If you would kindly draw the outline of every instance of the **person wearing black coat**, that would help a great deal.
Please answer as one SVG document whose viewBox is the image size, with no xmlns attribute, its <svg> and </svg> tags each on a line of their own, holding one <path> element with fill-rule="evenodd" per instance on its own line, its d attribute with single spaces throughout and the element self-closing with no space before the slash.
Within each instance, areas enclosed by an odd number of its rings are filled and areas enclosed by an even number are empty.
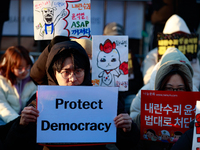
<svg viewBox="0 0 200 150">
<path fill-rule="evenodd" d="M 189 127 L 191 128 L 188 130 L 182 135 L 181 136 L 178 140 L 173 146 L 171 149 L 172 150 L 191 150 L 192 148 L 193 140 L 194 124 L 194 119 L 192 122 L 191 121 Z"/>
<path fill-rule="evenodd" d="M 57 37 L 62 39 L 57 41 L 59 42 L 53 42 L 54 38 L 49 46 L 46 47 L 46 48 L 32 67 L 30 75 L 34 82 L 39 85 L 57 85 L 76 86 L 80 85 L 87 86 L 92 86 L 91 81 L 90 68 L 89 59 L 86 52 L 81 45 L 74 41 L 61 40 L 64 39 L 61 37 Z M 24 108 L 20 117 L 15 120 L 11 123 L 11 126 L 7 132 L 6 137 L 2 138 L 3 146 L 7 149 L 40 149 L 44 148 L 36 143 L 36 121 L 39 114 L 38 110 L 35 107 L 35 101 L 32 101 L 30 106 Z M 114 118 L 115 124 L 117 128 L 117 141 L 114 146 L 120 149 L 132 149 L 136 146 L 139 139 L 139 131 L 135 123 L 132 122 L 132 120 L 128 114 L 124 112 L 124 103 L 119 94 L 118 107 L 118 111 L 117 109 L 118 116 Z M 55 147 L 55 144 L 53 147 L 49 146 L 45 146 L 44 149 L 81 149 L 102 149 L 108 149 L 108 145 L 85 146 L 65 147 Z M 62 68 L 70 65 L 71 72 L 73 69 L 73 74 L 70 73 L 70 77 L 66 78 L 61 78 L 64 76 L 61 73 L 67 76 L 67 71 L 63 71 Z M 80 70 L 84 70 L 83 75 L 76 77 L 80 71 Z M 65 65 L 68 60 L 69 60 L 71 64 Z M 79 69 L 79 71 L 76 70 Z"/>
</svg>

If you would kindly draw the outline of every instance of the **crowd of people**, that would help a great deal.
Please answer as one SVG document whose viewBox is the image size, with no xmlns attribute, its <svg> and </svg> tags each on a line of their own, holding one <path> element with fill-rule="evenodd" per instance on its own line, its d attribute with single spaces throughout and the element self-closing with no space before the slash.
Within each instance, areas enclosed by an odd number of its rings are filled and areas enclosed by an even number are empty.
<svg viewBox="0 0 200 150">
<path fill-rule="evenodd" d="M 141 90 L 147 90 L 170 91 L 198 91 L 200 83 L 200 68 L 198 59 L 195 63 L 191 63 L 188 59 L 178 48 L 172 47 L 168 48 L 159 61 L 158 58 L 158 48 L 156 47 L 148 53 L 143 62 L 143 71 L 141 72 L 138 60 L 132 55 L 134 59 L 132 59 L 134 79 L 129 79 L 129 92 L 119 92 L 118 96 L 117 115 L 113 119 L 117 130 L 116 139 L 116 143 L 112 144 L 106 144 L 66 147 L 62 147 L 63 143 L 45 145 L 41 145 L 36 142 L 36 134 L 37 118 L 40 114 L 36 107 L 36 93 L 38 85 L 76 86 L 92 86 L 91 78 L 92 40 L 72 40 L 68 37 L 62 36 L 55 36 L 43 51 L 34 63 L 29 54 L 28 50 L 21 46 L 10 46 L 0 60 L 0 145 L 0 149 L 6 150 L 21 149 L 45 150 L 62 149 L 111 149 L 115 150 L 128 149 L 149 150 L 154 149 L 158 150 L 179 149 L 191 149 L 193 132 L 194 122 L 191 122 L 191 129 L 183 134 L 176 143 L 168 143 L 143 140 L 140 140 L 141 108 Z M 179 16 L 174 13 L 166 22 L 163 31 L 164 34 L 172 34 L 177 33 L 192 34 L 184 20 Z M 123 27 L 115 23 L 111 23 L 105 28 L 104 35 L 124 35 Z M 125 105 L 126 101 L 130 101 L 131 98 L 130 110 L 125 110 Z"/>
</svg>

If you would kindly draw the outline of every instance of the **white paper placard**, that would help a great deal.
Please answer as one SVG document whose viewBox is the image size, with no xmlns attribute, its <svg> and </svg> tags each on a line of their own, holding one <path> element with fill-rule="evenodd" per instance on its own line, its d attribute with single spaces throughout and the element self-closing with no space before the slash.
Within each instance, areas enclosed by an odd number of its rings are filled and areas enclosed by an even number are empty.
<svg viewBox="0 0 200 150">
<path fill-rule="evenodd" d="M 94 86 L 116 87 L 119 87 L 119 91 L 127 91 L 128 89 L 128 36 L 106 36 L 100 35 L 102 36 L 92 36 L 92 81 Z"/>
<path fill-rule="evenodd" d="M 39 116 L 37 120 L 37 143 L 85 143 L 116 142 L 116 128 L 113 120 L 117 115 L 118 88 L 114 87 L 110 88 L 106 87 L 80 86 L 38 86 L 38 94 L 37 107 L 39 111 Z"/>
<path fill-rule="evenodd" d="M 58 35 L 67 36 L 71 38 L 90 38 L 91 36 L 91 25 L 90 12 L 91 8 L 90 4 L 90 0 L 50 0 L 46 1 L 34 1 L 33 8 L 34 6 L 34 39 L 37 40 L 51 40 L 54 36 Z"/>
</svg>

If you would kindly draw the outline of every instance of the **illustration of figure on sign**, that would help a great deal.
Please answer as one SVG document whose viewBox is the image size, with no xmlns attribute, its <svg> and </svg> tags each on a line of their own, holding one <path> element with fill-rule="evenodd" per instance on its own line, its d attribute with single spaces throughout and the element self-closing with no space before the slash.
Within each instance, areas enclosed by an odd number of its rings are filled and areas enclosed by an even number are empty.
<svg viewBox="0 0 200 150">
<path fill-rule="evenodd" d="M 166 130 L 162 130 L 161 133 L 161 135 L 160 139 L 162 142 L 169 143 L 168 139 L 170 138 L 170 133 Z"/>
<path fill-rule="evenodd" d="M 144 134 L 143 137 L 144 139 L 148 139 L 154 141 L 156 141 L 158 138 L 154 130 L 152 129 L 147 129 Z"/>
<path fill-rule="evenodd" d="M 103 71 L 99 73 L 98 77 L 101 79 L 101 86 L 115 86 L 115 77 L 118 77 L 123 74 L 124 75 L 128 74 L 128 62 L 125 62 L 121 63 L 120 58 L 120 54 L 118 50 L 116 48 L 116 44 L 114 41 L 113 43 L 108 39 L 103 43 L 105 44 L 100 43 L 99 48 L 100 50 L 97 57 L 97 64 L 98 68 L 102 69 Z"/>
<path fill-rule="evenodd" d="M 173 142 L 177 142 L 180 137 L 182 136 L 182 132 L 178 131 L 175 131 L 174 134 L 174 136 L 169 139 Z"/>
<path fill-rule="evenodd" d="M 63 18 L 68 15 L 68 11 L 67 11 L 64 9 L 61 11 L 59 15 L 55 16 L 55 11 L 58 9 L 55 7 L 43 7 L 41 10 L 43 18 L 44 23 L 39 23 L 36 27 L 36 29 L 40 29 L 40 33 L 38 34 L 42 37 L 46 37 L 44 36 L 51 37 L 53 38 L 54 36 L 55 31 L 55 27 L 61 18 Z"/>
</svg>

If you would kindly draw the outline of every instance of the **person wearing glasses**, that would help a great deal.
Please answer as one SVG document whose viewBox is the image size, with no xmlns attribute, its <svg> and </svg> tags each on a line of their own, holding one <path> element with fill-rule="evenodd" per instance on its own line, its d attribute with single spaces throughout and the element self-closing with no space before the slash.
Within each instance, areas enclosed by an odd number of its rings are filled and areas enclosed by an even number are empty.
<svg viewBox="0 0 200 150">
<path fill-rule="evenodd" d="M 176 48 L 171 47 L 167 49 L 165 53 L 154 69 L 151 78 L 150 83 L 143 86 L 137 95 L 135 99 L 132 101 L 130 109 L 130 115 L 133 120 L 138 126 L 140 129 L 140 123 L 141 101 L 141 90 L 153 90 L 174 91 L 198 91 L 192 80 L 193 74 L 193 70 L 189 61 L 181 51 L 180 51 Z M 146 144 L 144 140 L 140 142 L 144 142 L 139 144 L 140 145 L 140 149 L 170 149 L 171 145 L 167 143 L 147 141 Z"/>
<path fill-rule="evenodd" d="M 53 45 L 50 50 L 45 49 L 38 59 L 34 64 L 31 70 L 31 77 L 36 84 L 39 83 L 43 83 L 44 76 L 48 77 L 47 78 L 47 85 L 72 86 L 92 86 L 91 80 L 90 67 L 89 57 L 84 49 L 81 45 L 74 41 L 62 41 L 64 42 L 59 42 Z M 16 119 L 6 136 L 6 140 L 4 142 L 7 149 L 17 148 L 24 149 L 37 149 L 38 145 L 36 142 L 36 121 L 39 114 L 38 110 L 35 107 L 35 101 L 33 101 L 30 106 L 24 108 L 20 117 Z M 120 149 L 131 149 L 139 140 L 139 131 L 136 124 L 132 122 L 132 120 L 128 114 L 124 112 L 124 106 L 119 97 L 118 104 L 118 115 L 114 119 L 115 124 L 117 128 L 117 141 L 114 146 Z M 92 149 L 99 150 L 107 149 L 107 145 L 85 146 L 66 147 L 54 146 L 52 147 L 44 147 L 44 149 L 88 149 L 86 150 Z M 40 63 L 45 59 L 42 57 L 44 53 L 48 54 L 45 63 L 45 65 Z M 46 70 L 46 74 L 42 74 L 44 70 Z M 46 67 L 40 67 L 44 65 Z"/>
<path fill-rule="evenodd" d="M 12 46 L 8 48 L 4 54 L 1 59 L 0 66 L 0 125 L 6 124 L 7 123 L 13 120 L 18 117 L 21 113 L 22 110 L 26 105 L 28 101 L 35 93 L 37 89 L 36 85 L 33 83 L 29 75 L 32 64 L 32 62 L 29 56 L 29 54 L 28 50 L 21 46 Z"/>
</svg>

